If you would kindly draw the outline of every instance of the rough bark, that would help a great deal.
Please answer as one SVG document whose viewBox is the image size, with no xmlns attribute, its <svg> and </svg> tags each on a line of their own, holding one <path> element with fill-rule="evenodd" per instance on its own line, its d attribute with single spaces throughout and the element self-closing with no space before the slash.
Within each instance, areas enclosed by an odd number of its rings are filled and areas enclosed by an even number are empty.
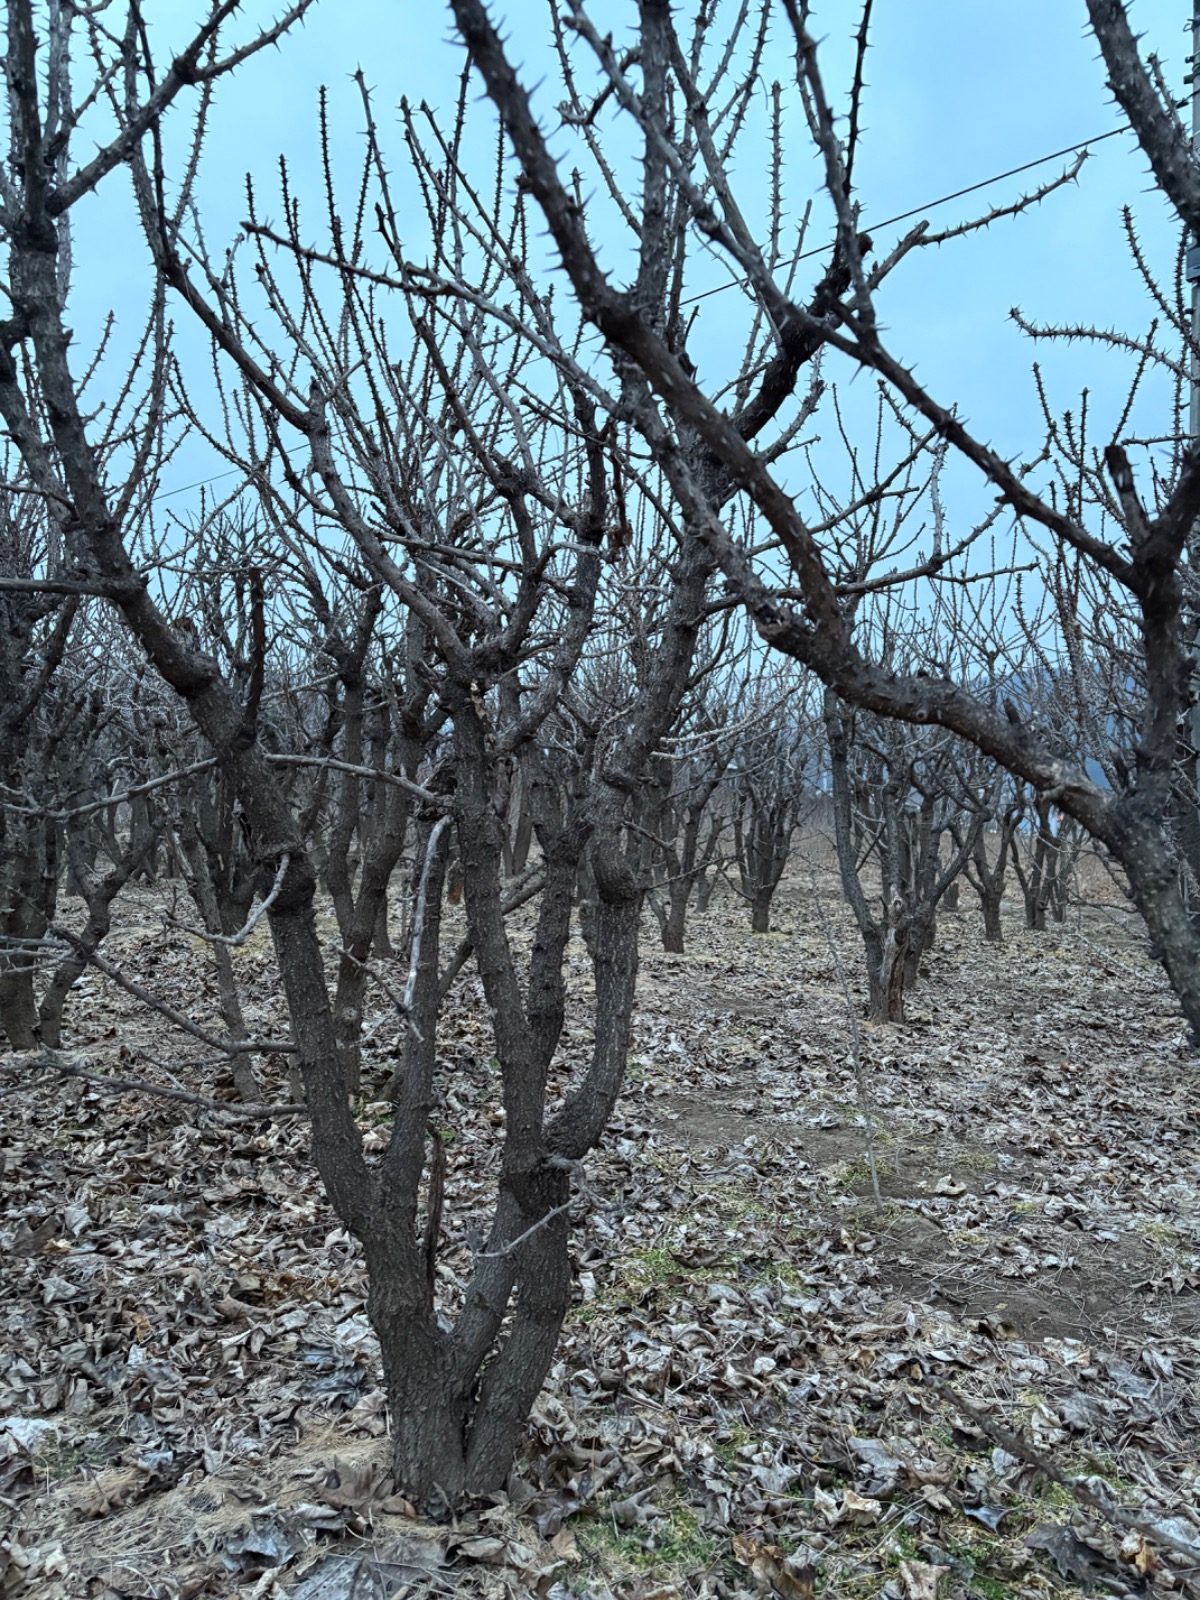
<svg viewBox="0 0 1200 1600">
<path fill-rule="evenodd" d="M 1025 719 L 945 670 L 902 673 L 853 634 L 856 593 L 841 591 L 826 548 L 764 453 L 755 452 L 721 397 L 706 395 L 694 370 L 630 296 L 610 282 L 593 249 L 580 208 L 568 190 L 482 0 L 451 0 L 459 32 L 497 110 L 529 191 L 541 209 L 579 305 L 618 358 L 635 368 L 650 390 L 637 420 L 689 517 L 767 645 L 807 666 L 848 703 L 918 725 L 934 723 L 959 735 L 1047 796 L 1112 851 L 1141 886 L 1133 892 L 1162 935 L 1155 938 L 1193 1032 L 1200 1037 L 1200 1008 L 1192 975 L 1200 966 L 1200 934 L 1183 913 L 1181 887 L 1161 881 L 1125 825 L 1125 803 L 1092 777 L 1077 748 L 1049 723 Z M 1170 782 L 1185 694 L 1193 674 L 1182 619 L 1179 565 L 1200 513 L 1200 451 L 1183 450 L 1151 513 L 1141 501 L 1126 453 L 1116 442 L 1104 454 L 1116 499 L 1094 472 L 1085 494 L 1073 501 L 1038 494 L 1034 481 L 971 432 L 957 404 L 942 402 L 885 343 L 858 227 L 858 207 L 817 66 L 817 48 L 800 13 L 792 16 L 800 72 L 815 110 L 810 123 L 837 221 L 835 256 L 848 271 L 835 317 L 797 303 L 766 265 L 761 247 L 726 187 L 732 176 L 713 145 L 700 142 L 709 182 L 723 193 L 718 211 L 706 186 L 688 186 L 691 164 L 673 143 L 668 123 L 655 124 L 663 148 L 677 152 L 680 204 L 744 276 L 777 333 L 777 370 L 794 387 L 800 350 L 831 346 L 877 375 L 897 403 L 910 409 L 1028 525 L 1048 535 L 1069 562 L 1079 559 L 1112 596 L 1115 613 L 1128 608 L 1140 633 L 1139 687 L 1143 701 L 1131 782 L 1157 861 L 1169 855 Z M 1200 230 L 1200 172 L 1185 128 L 1163 97 L 1158 70 L 1142 61 L 1121 0 L 1088 0 L 1089 12 L 1115 92 L 1163 191 L 1193 235 Z M 671 442 L 665 420 L 699 438 L 752 504 L 791 570 L 781 586 L 771 565 L 758 566 Z M 634 103 L 602 41 L 592 36 L 621 105 L 633 120 L 654 123 L 653 111 Z M 1117 536 L 1084 525 L 1082 509 L 1105 502 L 1115 504 Z M 680 85 L 697 117 L 704 112 L 681 65 Z M 1079 465 L 1064 451 L 1064 472 Z M 922 570 L 939 571 L 936 556 Z"/>
</svg>

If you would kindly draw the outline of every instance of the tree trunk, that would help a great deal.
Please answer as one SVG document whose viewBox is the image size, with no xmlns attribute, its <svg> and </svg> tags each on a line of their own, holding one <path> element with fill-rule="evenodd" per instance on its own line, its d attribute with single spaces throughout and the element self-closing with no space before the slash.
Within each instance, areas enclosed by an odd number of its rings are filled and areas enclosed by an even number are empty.
<svg viewBox="0 0 1200 1600">
<path fill-rule="evenodd" d="M 393 959 L 395 952 L 390 936 L 387 893 L 385 889 L 378 909 L 372 945 L 373 953 L 381 959 Z"/>
<path fill-rule="evenodd" d="M 387 1274 L 375 1265 L 371 1266 L 368 1314 L 380 1342 L 389 1412 L 392 1466 L 396 1482 L 421 1510 L 445 1517 L 460 1504 L 466 1489 L 465 1439 L 467 1406 L 453 1372 L 448 1338 L 435 1325 L 431 1311 L 423 1305 L 392 1306 L 382 1280 Z"/>
<path fill-rule="evenodd" d="M 1188 914 L 1182 891 L 1173 843 L 1168 834 L 1169 823 L 1159 823 L 1134 802 L 1125 809 L 1119 827 L 1119 836 L 1111 845 L 1128 875 L 1130 892 L 1150 931 L 1154 955 L 1164 966 L 1190 1026 L 1193 1042 L 1200 1045 L 1200 938 Z"/>
<path fill-rule="evenodd" d="M 948 912 L 958 912 L 960 908 L 960 882 L 956 879 L 948 886 L 943 897 L 943 907 Z"/>
<path fill-rule="evenodd" d="M 59 1050 L 62 1045 L 62 1025 L 66 998 L 72 986 L 85 969 L 87 964 L 86 957 L 73 952 L 57 966 L 39 1007 L 39 1025 L 42 1045 L 51 1050 Z"/>
<path fill-rule="evenodd" d="M 31 873 L 25 878 L 19 880 L 8 889 L 15 903 L 4 920 L 3 935 L 17 943 L 17 948 L 0 956 L 0 1025 L 14 1051 L 35 1049 L 40 1042 L 38 1010 L 34 986 L 37 957 L 28 945 L 45 937 L 49 919 L 44 910 L 34 902 L 31 892 L 44 887 Z"/>
<path fill-rule="evenodd" d="M 16 838 L 10 830 L 0 857 L 0 895 L 4 903 L 0 905 L 0 1026 L 14 1050 L 35 1049 L 40 1042 L 34 980 L 38 961 L 37 944 L 45 937 L 57 903 L 57 842 L 54 827 L 31 820 Z"/>
<path fill-rule="evenodd" d="M 1186 869 L 1184 899 L 1193 924 L 1200 932 L 1200 764 L 1195 750 L 1191 748 L 1189 723 L 1196 713 L 1191 713 L 1184 719 L 1177 763 L 1177 779 L 1172 796 L 1172 809 L 1180 853 Z"/>
<path fill-rule="evenodd" d="M 984 935 L 987 942 L 997 943 L 1002 942 L 1003 936 L 1001 917 L 1001 897 L 999 893 L 981 892 L 981 903 L 984 925 Z"/>
<path fill-rule="evenodd" d="M 505 830 L 503 847 L 504 857 L 503 869 L 506 876 L 515 877 L 524 871 L 527 864 L 533 836 L 533 825 L 531 816 L 523 806 L 519 813 L 514 826 Z"/>
<path fill-rule="evenodd" d="M 756 934 L 767 934 L 770 930 L 770 913 L 774 890 L 773 886 L 769 888 L 760 887 L 754 891 L 752 902 L 752 931 Z"/>
<path fill-rule="evenodd" d="M 870 1020 L 897 1023 L 905 1021 L 905 978 L 908 950 L 907 941 L 898 939 L 893 928 L 882 942 L 878 963 L 869 967 L 869 1000 L 868 1015 Z"/>
<path fill-rule="evenodd" d="M 158 867 L 156 843 L 158 832 L 148 801 L 144 796 L 136 796 L 129 804 L 129 847 L 139 858 L 139 866 L 134 876 L 135 880 L 152 884 L 157 881 Z"/>
<path fill-rule="evenodd" d="M 88 905 L 88 920 L 79 939 L 79 947 L 73 947 L 57 965 L 46 988 L 39 1009 L 41 1041 L 50 1049 L 61 1049 L 62 1025 L 66 999 L 74 985 L 87 968 L 89 955 L 95 953 L 110 931 L 112 906 L 116 896 L 140 864 L 140 856 L 129 854 L 98 884 L 92 876 L 90 862 L 71 856 L 79 893 Z"/>
<path fill-rule="evenodd" d="M 34 968 L 31 958 L 21 955 L 4 957 L 5 967 L 0 972 L 0 1024 L 8 1040 L 10 1048 L 18 1051 L 36 1049 L 40 1043 L 38 1010 L 33 985 Z"/>
<path fill-rule="evenodd" d="M 675 892 L 676 885 L 672 885 L 667 908 L 661 923 L 661 938 L 663 950 L 668 953 L 680 954 L 684 953 L 684 944 L 688 898 L 687 892 L 680 894 Z"/>
<path fill-rule="evenodd" d="M 915 911 L 907 913 L 898 930 L 897 936 L 902 955 L 902 988 L 907 993 L 915 987 L 921 975 L 921 961 L 933 949 L 936 939 L 936 911 L 928 905 L 923 905 Z"/>
<path fill-rule="evenodd" d="M 499 1351 L 482 1374 L 467 1450 L 466 1487 L 474 1495 L 495 1493 L 504 1486 L 533 1405 L 551 1367 L 571 1295 L 568 1222 L 565 1214 L 553 1216 L 519 1248 L 518 1292 L 512 1327 Z M 565 1173 L 552 1170 L 538 1174 L 535 1214 L 546 1216 L 569 1198 L 569 1179 Z"/>
</svg>

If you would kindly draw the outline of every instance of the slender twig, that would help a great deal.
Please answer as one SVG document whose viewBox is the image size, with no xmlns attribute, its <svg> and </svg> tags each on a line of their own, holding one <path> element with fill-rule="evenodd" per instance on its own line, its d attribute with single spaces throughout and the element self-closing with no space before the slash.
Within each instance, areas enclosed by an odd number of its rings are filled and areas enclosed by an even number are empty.
<svg viewBox="0 0 1200 1600">
<path fill-rule="evenodd" d="M 539 862 L 527 870 L 527 874 L 510 885 L 502 900 L 501 915 L 507 916 L 524 905 L 538 894 L 545 885 L 545 864 Z M 474 949 L 474 937 L 469 931 L 464 935 L 439 979 L 439 993 L 442 998 L 446 996 L 454 980 L 466 964 Z"/>
<path fill-rule="evenodd" d="M 509 1257 L 528 1239 L 551 1221 L 569 1210 L 574 1198 L 573 1196 L 566 1201 L 547 1212 L 533 1224 L 510 1242 L 495 1250 L 476 1252 L 476 1259 L 483 1260 L 500 1259 Z"/>
<path fill-rule="evenodd" d="M 358 958 L 345 945 L 338 948 L 338 955 L 369 975 L 378 985 L 383 992 L 401 1012 L 405 1012 L 405 1002 L 384 976 L 375 963 Z"/>
<path fill-rule="evenodd" d="M 92 1072 L 72 1062 L 60 1060 L 48 1051 L 34 1055 L 21 1054 L 15 1059 L 0 1059 L 0 1069 L 26 1072 L 30 1067 L 52 1070 L 63 1076 L 82 1080 L 112 1093 L 134 1093 L 145 1094 L 237 1117 L 257 1118 L 287 1114 L 307 1114 L 307 1107 L 301 1103 L 274 1104 L 270 1103 L 235 1104 L 179 1089 L 156 1085 L 140 1079 L 117 1078 L 107 1074 Z"/>
<path fill-rule="evenodd" d="M 225 935 L 179 923 L 173 924 L 182 931 L 194 937 L 202 939 L 212 944 L 238 949 L 247 942 L 263 917 L 279 896 L 291 860 L 290 855 L 285 852 L 281 857 L 272 888 L 268 894 L 251 913 L 243 927 L 231 935 Z"/>
<path fill-rule="evenodd" d="M 445 798 L 394 772 L 346 762 L 327 756 L 292 755 L 273 752 L 266 752 L 263 758 L 273 765 L 307 767 L 326 769 L 385 783 L 401 788 L 426 804 L 444 811 L 448 802 Z"/>
<path fill-rule="evenodd" d="M 1010 1455 L 1022 1460 L 1055 1484 L 1065 1489 L 1083 1506 L 1117 1529 L 1136 1532 L 1187 1558 L 1194 1567 L 1196 1560 L 1196 1545 L 1175 1537 L 1161 1525 L 1130 1514 L 1095 1492 L 1086 1480 L 1068 1476 L 1052 1458 L 1032 1445 L 1020 1434 L 1000 1423 L 967 1400 L 951 1386 L 936 1379 L 926 1379 L 931 1388 Z"/>
<path fill-rule="evenodd" d="M 50 810 L 40 807 L 22 807 L 0 798 L 0 807 L 25 815 L 33 815 L 58 822 L 64 822 L 84 817 L 154 791 L 162 787 L 208 770 L 216 765 L 216 758 L 208 758 L 122 791 L 71 809 Z M 0 791 L 8 787 L 0 784 Z"/>
<path fill-rule="evenodd" d="M 50 933 L 70 945 L 92 965 L 128 993 L 165 1017 L 183 1031 L 224 1055 L 259 1052 L 296 1053 L 296 1046 L 290 1041 L 220 1039 L 194 1023 L 182 1013 L 125 975 L 95 951 L 90 949 L 74 933 L 58 924 L 50 924 Z"/>
</svg>

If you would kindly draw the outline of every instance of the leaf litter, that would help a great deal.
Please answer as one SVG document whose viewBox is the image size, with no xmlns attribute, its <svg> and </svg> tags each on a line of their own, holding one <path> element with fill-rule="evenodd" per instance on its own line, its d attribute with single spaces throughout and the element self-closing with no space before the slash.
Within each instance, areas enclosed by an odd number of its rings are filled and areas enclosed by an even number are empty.
<svg viewBox="0 0 1200 1600">
<path fill-rule="evenodd" d="M 0 1592 L 33 1600 L 69 1597 L 301 1596 L 303 1600 L 456 1595 L 632 1600 L 819 1595 L 915 1600 L 1200 1593 L 1200 1193 L 1192 1068 L 1166 987 L 1136 941 L 1091 914 L 1041 935 L 1008 926 L 1004 947 L 984 946 L 974 915 L 946 916 L 905 1027 L 863 1025 L 872 1107 L 858 1104 L 842 983 L 805 888 L 779 897 L 780 933 L 752 937 L 729 899 L 692 921 L 690 955 L 661 955 L 647 927 L 627 1091 L 576 1207 L 576 1302 L 506 1495 L 444 1528 L 421 1524 L 389 1479 L 384 1406 L 359 1254 L 322 1199 L 297 1118 L 244 1122 L 35 1070 L 27 1057 L 5 1057 L 0 1132 L 5 1190 L 0 1362 Z M 451 1158 L 439 1288 L 452 1311 L 483 1225 L 495 1163 L 496 1084 L 478 984 L 460 979 L 440 1035 L 439 1108 Z M 71 1051 L 91 1069 L 220 1094 L 213 1071 L 167 1049 L 155 1020 L 91 979 L 76 1003 Z M 213 1021 L 216 990 L 195 945 L 157 929 L 145 893 L 112 938 L 113 959 L 203 1024 Z M 383 1145 L 399 1030 L 383 996 L 369 1022 L 367 1148 Z M 265 1035 L 283 1026 L 265 939 L 237 953 L 249 1023 Z M 589 1049 L 586 954 L 573 948 L 569 1016 L 557 1067 L 561 1087 Z M 883 1207 L 875 1209 L 865 1156 L 864 1114 L 873 1116 Z M 831 929 L 852 980 L 861 962 L 847 918 Z M 274 1098 L 289 1099 L 279 1061 L 265 1071 Z"/>
</svg>

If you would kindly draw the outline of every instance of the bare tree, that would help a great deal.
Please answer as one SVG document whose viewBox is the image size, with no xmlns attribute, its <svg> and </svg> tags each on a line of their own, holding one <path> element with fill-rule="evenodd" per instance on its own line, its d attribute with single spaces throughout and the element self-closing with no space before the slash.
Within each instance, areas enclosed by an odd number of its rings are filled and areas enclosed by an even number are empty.
<svg viewBox="0 0 1200 1600">
<path fill-rule="evenodd" d="M 938 730 L 915 729 L 857 713 L 826 691 L 825 724 L 829 747 L 836 850 L 842 885 L 864 941 L 867 962 L 869 1015 L 876 1020 L 903 1021 L 906 995 L 916 982 L 922 959 L 934 943 L 936 912 L 947 890 L 974 854 L 1000 781 L 993 779 L 991 796 L 974 793 L 956 739 Z M 942 838 L 951 840 L 949 852 L 943 855 Z"/>
<path fill-rule="evenodd" d="M 649 835 L 652 885 L 648 898 L 659 927 L 663 950 L 672 953 L 683 953 L 688 910 L 706 873 L 711 870 L 730 820 L 715 804 L 733 753 L 733 737 L 728 726 L 733 719 L 730 706 L 702 696 L 681 721 L 671 741 L 672 748 L 656 758 L 651 767 L 643 825 Z"/>
<path fill-rule="evenodd" d="M 1022 811 L 1025 827 L 1014 836 L 1013 867 L 1022 891 L 1025 927 L 1039 932 L 1046 927 L 1047 912 L 1057 923 L 1064 920 L 1071 878 L 1085 838 L 1077 822 L 1058 812 L 1047 797 L 1035 794 Z"/>
<path fill-rule="evenodd" d="M 806 805 L 811 805 L 817 759 L 815 728 L 806 715 L 804 688 L 761 683 L 736 742 L 730 773 L 733 846 L 741 894 L 749 906 L 753 933 L 769 933 L 772 903 L 787 866 L 793 835 L 800 822 Z"/>
<path fill-rule="evenodd" d="M 1013 801 L 976 830 L 971 855 L 963 864 L 963 872 L 979 897 L 984 927 L 984 937 L 987 942 L 998 943 L 1003 939 L 1002 909 L 1007 871 L 1010 860 L 1015 854 L 1015 843 L 1022 816 L 1022 807 Z"/>
<path fill-rule="evenodd" d="M 63 580 L 109 599 L 162 680 L 182 701 L 236 807 L 274 947 L 321 1178 L 337 1214 L 362 1243 L 370 1279 L 368 1309 L 383 1352 L 398 1481 L 436 1510 L 502 1483 L 569 1306 L 568 1212 L 576 1167 L 602 1134 L 620 1089 L 628 1051 L 644 881 L 628 851 L 630 808 L 691 684 L 696 642 L 706 622 L 711 556 L 679 526 L 680 508 L 656 465 L 615 447 L 618 401 L 572 360 L 581 330 L 562 337 L 527 268 L 525 198 L 478 191 L 462 167 L 466 99 L 448 130 L 410 115 L 406 128 L 415 177 L 427 198 L 432 257 L 420 267 L 407 259 L 369 100 L 364 190 L 341 215 L 331 187 L 325 246 L 303 240 L 285 187 L 282 234 L 252 222 L 253 280 L 210 267 L 190 209 L 196 164 L 168 174 L 160 121 L 186 84 L 200 99 L 192 149 L 199 150 L 212 84 L 304 11 L 300 5 L 250 43 L 222 50 L 221 29 L 235 6 L 217 4 L 181 56 L 160 75 L 137 0 L 121 33 L 64 3 L 49 5 L 50 85 L 36 71 L 39 43 L 32 5 L 11 0 L 7 107 L 20 159 L 9 163 L 2 200 L 13 314 L 0 364 L 0 406 L 31 490 L 62 507 L 71 536 Z M 320 623 L 325 575 L 362 576 L 357 615 L 324 628 L 338 679 L 335 740 L 327 753 L 273 749 L 264 702 L 263 598 L 246 570 L 250 652 L 175 625 L 134 564 L 154 474 L 126 480 L 101 470 L 66 330 L 69 207 L 122 164 L 129 172 L 156 270 L 142 377 L 148 399 L 125 437 L 136 467 L 160 459 L 164 396 L 241 469 L 298 571 L 319 574 L 305 602 Z M 361 952 L 377 927 L 366 898 L 366 863 L 394 855 L 396 832 L 369 815 L 383 784 L 403 790 L 416 846 L 406 976 L 393 990 L 405 1027 L 389 1143 L 377 1161 L 364 1150 L 346 1070 L 347 1012 L 327 984 L 314 904 L 318 868 L 310 847 L 328 789 L 288 789 L 285 776 L 314 762 L 364 785 L 347 785 L 326 826 L 340 835 L 326 859 Z M 435 1124 L 438 1011 L 463 947 L 443 959 L 442 890 L 452 837 L 462 866 L 468 942 L 492 1025 L 504 1130 L 490 1228 L 464 1280 L 438 1272 L 446 1175 Z M 642 691 L 620 718 L 588 726 L 563 694 L 601 618 L 629 611 L 628 560 L 654 593 L 651 621 L 614 633 L 620 649 L 636 640 Z M 585 851 L 595 888 L 593 1056 L 574 1082 L 551 1079 L 565 1008 L 564 971 L 574 889 Z M 540 890 L 531 953 L 523 957 L 504 920 L 515 899 L 502 885 L 503 820 L 517 767 L 538 841 Z M 209 329 L 222 385 L 212 424 L 174 360 L 163 312 L 170 291 Z M 393 682 L 402 740 L 408 680 L 418 683 L 441 735 L 415 777 L 399 762 L 367 699 Z M 92 92 L 107 96 L 119 133 L 75 174 L 68 157 L 78 111 L 67 68 L 77 34 L 92 57 Z M 677 316 L 681 235 L 663 216 L 641 241 L 641 305 L 662 326 Z M 378 217 L 385 259 L 368 266 L 363 216 Z M 383 656 L 357 647 L 370 634 Z"/>
<path fill-rule="evenodd" d="M 688 528 L 703 540 L 768 645 L 808 665 L 848 703 L 915 723 L 937 723 L 967 739 L 1074 818 L 1119 861 L 1193 1030 L 1200 1033 L 1200 940 L 1181 894 L 1172 811 L 1179 727 L 1191 690 L 1182 558 L 1200 507 L 1200 458 L 1183 428 L 1166 424 L 1173 450 L 1168 469 L 1142 472 L 1127 405 L 1101 451 L 1054 430 L 1035 432 L 1024 466 L 1007 461 L 969 429 L 952 403 L 927 387 L 893 346 L 876 307 L 879 288 L 901 259 L 996 219 L 994 214 L 937 233 L 920 221 L 879 260 L 861 230 L 854 188 L 854 160 L 861 133 L 862 74 L 856 75 L 846 121 L 839 122 L 822 76 L 805 6 L 792 0 L 761 7 L 762 26 L 777 11 L 794 48 L 795 80 L 835 221 L 831 266 L 806 302 L 793 287 L 796 256 L 767 219 L 756 229 L 750 207 L 738 202 L 728 150 L 710 128 L 708 68 L 689 51 L 664 0 L 642 0 L 636 50 L 623 58 L 577 0 L 561 8 L 599 86 L 637 130 L 652 158 L 659 186 L 708 243 L 725 256 L 745 290 L 749 325 L 762 333 L 743 369 L 772 391 L 789 390 L 816 349 L 876 373 L 909 439 L 925 431 L 975 473 L 1026 530 L 1063 559 L 1086 570 L 1111 607 L 1130 619 L 1138 654 L 1138 726 L 1127 785 L 1114 789 L 1097 778 L 1050 726 L 1006 714 L 959 674 L 891 672 L 832 566 L 817 524 L 803 515 L 785 477 L 788 434 L 773 448 L 751 448 L 742 407 L 725 405 L 720 386 L 703 382 L 599 262 L 576 199 L 561 174 L 482 0 L 451 0 L 456 22 L 550 231 L 577 300 L 616 357 L 637 371 L 644 385 L 632 403 L 637 425 L 688 513 Z M 1200 235 L 1200 165 L 1177 113 L 1139 53 L 1121 0 L 1087 0 L 1112 87 L 1180 224 Z M 939 585 L 955 577 L 953 548 L 937 541 L 886 580 Z M 732 537 L 713 484 L 725 485 L 755 510 L 757 542 L 751 549 Z M 682 143 L 647 87 L 663 77 L 691 112 L 694 144 Z M 701 439 L 715 466 L 698 476 L 679 447 L 682 435 Z M 890 479 L 882 468 L 854 499 L 879 499 Z M 1134 364 L 1148 358 L 1135 340 Z"/>
</svg>

